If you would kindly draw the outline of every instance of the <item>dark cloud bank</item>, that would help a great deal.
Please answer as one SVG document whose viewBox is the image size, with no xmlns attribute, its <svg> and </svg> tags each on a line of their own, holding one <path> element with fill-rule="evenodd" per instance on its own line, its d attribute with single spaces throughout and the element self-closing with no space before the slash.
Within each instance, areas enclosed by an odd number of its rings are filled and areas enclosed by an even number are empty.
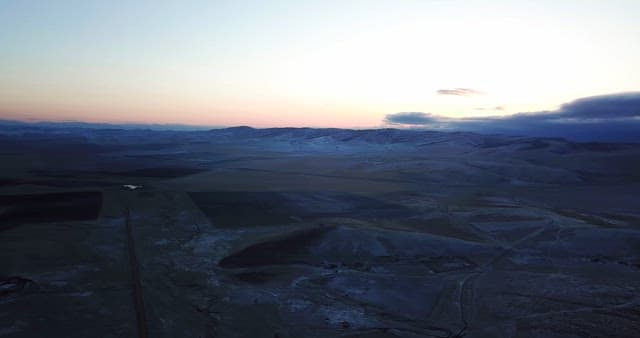
<svg viewBox="0 0 640 338">
<path fill-rule="evenodd" d="M 560 137 L 580 141 L 599 141 L 640 142 L 640 92 L 635 92 L 588 97 L 579 99 L 562 105 L 558 110 L 515 114 L 511 116 L 455 119 L 419 112 L 404 112 L 386 115 L 385 122 L 389 124 L 445 130 L 468 131 L 483 133 L 494 133 L 531 136 Z"/>
</svg>

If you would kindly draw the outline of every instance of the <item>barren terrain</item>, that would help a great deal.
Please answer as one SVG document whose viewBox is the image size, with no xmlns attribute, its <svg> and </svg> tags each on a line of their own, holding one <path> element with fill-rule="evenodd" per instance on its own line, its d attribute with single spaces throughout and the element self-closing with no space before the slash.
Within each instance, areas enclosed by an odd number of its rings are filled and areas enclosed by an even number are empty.
<svg viewBox="0 0 640 338">
<path fill-rule="evenodd" d="M 403 130 L 279 129 L 232 128 L 207 131 L 169 131 L 4 126 L 0 128 L 0 291 L 0 337 L 220 337 L 640 337 L 640 144 L 573 143 L 556 139 Z"/>
</svg>

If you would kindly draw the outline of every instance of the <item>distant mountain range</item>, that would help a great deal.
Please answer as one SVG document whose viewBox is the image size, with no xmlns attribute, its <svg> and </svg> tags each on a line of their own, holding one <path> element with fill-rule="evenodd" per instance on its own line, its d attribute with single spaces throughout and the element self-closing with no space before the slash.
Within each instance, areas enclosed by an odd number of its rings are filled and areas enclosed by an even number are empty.
<svg viewBox="0 0 640 338">
<path fill-rule="evenodd" d="M 102 134 L 107 131 L 121 131 L 123 135 L 129 135 L 159 132 L 168 133 L 174 132 L 184 137 L 189 138 L 186 133 L 198 138 L 208 136 L 227 141 L 236 140 L 251 140 L 268 139 L 273 141 L 354 144 L 402 144 L 418 146 L 426 146 L 441 143 L 455 143 L 462 145 L 485 148 L 500 147 L 508 145 L 520 145 L 526 149 L 542 149 L 553 145 L 574 148 L 588 148 L 592 150 L 609 150 L 622 147 L 630 142 L 576 142 L 561 138 L 506 135 L 458 131 L 441 131 L 418 129 L 398 129 L 392 128 L 370 129 L 312 128 L 296 128 L 292 127 L 272 128 L 255 128 L 247 126 L 225 127 L 208 127 L 171 124 L 117 124 L 74 122 L 28 122 L 5 120 L 0 120 L 0 134 L 21 134 L 25 132 L 36 133 L 60 132 L 67 131 L 88 136 Z"/>
<path fill-rule="evenodd" d="M 57 122 L 51 121 L 41 121 L 29 122 L 13 120 L 6 120 L 0 119 L 0 126 L 38 127 L 76 128 L 109 129 L 141 129 L 164 130 L 207 130 L 213 128 L 223 128 L 225 127 L 207 126 L 200 126 L 177 124 L 153 124 L 131 123 L 114 124 L 110 123 L 96 123 L 76 121 L 61 121 Z"/>
</svg>

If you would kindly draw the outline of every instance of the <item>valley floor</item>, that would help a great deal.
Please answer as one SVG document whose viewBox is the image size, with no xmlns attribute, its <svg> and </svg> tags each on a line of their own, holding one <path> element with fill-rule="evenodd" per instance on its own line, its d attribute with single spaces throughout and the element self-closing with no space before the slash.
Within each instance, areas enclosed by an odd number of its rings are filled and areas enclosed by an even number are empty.
<svg viewBox="0 0 640 338">
<path fill-rule="evenodd" d="M 640 337 L 640 174 L 640 146 L 576 144 L 554 139 L 524 139 L 468 134 L 429 133 L 398 141 L 391 135 L 358 134 L 350 138 L 333 130 L 319 136 L 308 130 L 271 130 L 230 129 L 208 132 L 58 131 L 12 131 L 1 138 L 0 218 L 0 337 L 463 337 Z"/>
</svg>

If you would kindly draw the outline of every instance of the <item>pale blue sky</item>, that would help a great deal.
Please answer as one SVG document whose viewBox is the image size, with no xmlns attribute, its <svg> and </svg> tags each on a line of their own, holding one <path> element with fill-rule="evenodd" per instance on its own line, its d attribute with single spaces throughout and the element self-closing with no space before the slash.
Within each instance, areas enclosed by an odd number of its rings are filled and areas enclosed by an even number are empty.
<svg viewBox="0 0 640 338">
<path fill-rule="evenodd" d="M 379 125 L 386 114 L 405 111 L 417 111 L 453 117 L 510 114 L 526 111 L 550 110 L 577 97 L 640 90 L 640 1 L 488 1 L 63 1 L 0 0 L 0 118 L 173 123 L 220 125 L 366 127 Z M 469 96 L 438 95 L 438 89 L 470 88 L 483 93 Z"/>
</svg>

